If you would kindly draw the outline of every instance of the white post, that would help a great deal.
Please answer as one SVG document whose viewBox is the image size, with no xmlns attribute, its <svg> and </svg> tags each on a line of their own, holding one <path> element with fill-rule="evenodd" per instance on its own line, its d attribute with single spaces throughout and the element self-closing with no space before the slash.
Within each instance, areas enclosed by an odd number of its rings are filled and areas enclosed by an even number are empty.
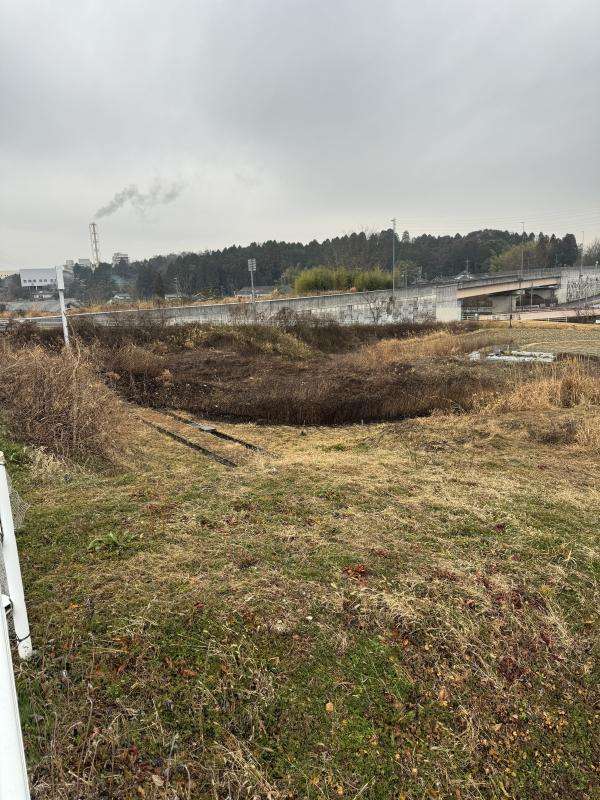
<svg viewBox="0 0 600 800">
<path fill-rule="evenodd" d="M 32 650 L 17 551 L 4 456 L 0 452 L 0 522 L 2 529 L 2 552 L 6 575 L 8 596 L 3 594 L 0 612 L 0 800 L 29 800 L 30 796 L 17 697 L 12 662 L 6 612 L 12 608 L 14 628 L 19 644 L 19 655 L 23 658 L 30 658 Z"/>
<path fill-rule="evenodd" d="M 31 658 L 32 647 L 23 586 L 16 541 L 4 455 L 0 451 L 0 524 L 2 532 L 2 554 L 4 562 L 7 584 L 7 589 L 12 608 L 13 623 L 18 643 L 19 656 L 23 659 Z"/>
<path fill-rule="evenodd" d="M 30 797 L 16 689 L 12 664 L 9 636 L 4 603 L 0 611 L 0 718 L 2 729 L 0 749 L 0 800 L 29 800 Z"/>
<path fill-rule="evenodd" d="M 60 309 L 62 321 L 64 339 L 66 347 L 70 346 L 65 304 L 64 299 L 64 278 L 62 266 L 56 266 L 56 271 L 57 289 L 58 289 Z"/>
<path fill-rule="evenodd" d="M 252 301 L 253 313 L 256 317 L 255 295 L 254 280 L 254 273 L 256 270 L 256 259 L 248 259 L 248 268 L 250 273 L 251 283 L 251 289 Z"/>
</svg>

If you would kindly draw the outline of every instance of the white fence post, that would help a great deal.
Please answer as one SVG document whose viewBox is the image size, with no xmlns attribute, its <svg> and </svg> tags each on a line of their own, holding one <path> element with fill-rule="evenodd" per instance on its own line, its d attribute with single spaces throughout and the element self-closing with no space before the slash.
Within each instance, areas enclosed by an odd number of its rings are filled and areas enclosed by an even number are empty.
<svg viewBox="0 0 600 800">
<path fill-rule="evenodd" d="M 6 613 L 11 610 L 21 658 L 29 658 L 32 652 L 30 635 L 15 537 L 8 482 L 3 454 L 0 451 L 0 520 L 2 536 L 2 554 L 5 570 L 8 595 L 3 593 L 0 611 L 0 800 L 30 800 L 27 772 L 11 653 Z"/>
<path fill-rule="evenodd" d="M 4 455 L 0 451 L 0 525 L 2 532 L 2 552 L 5 568 L 7 583 L 7 591 L 11 604 L 14 629 L 17 638 L 19 655 L 23 659 L 31 658 L 32 650 L 31 639 L 16 541 Z"/>
<path fill-rule="evenodd" d="M 17 697 L 12 662 L 5 607 L 0 610 L 0 737 L 0 800 L 29 800 L 30 796 Z"/>
</svg>

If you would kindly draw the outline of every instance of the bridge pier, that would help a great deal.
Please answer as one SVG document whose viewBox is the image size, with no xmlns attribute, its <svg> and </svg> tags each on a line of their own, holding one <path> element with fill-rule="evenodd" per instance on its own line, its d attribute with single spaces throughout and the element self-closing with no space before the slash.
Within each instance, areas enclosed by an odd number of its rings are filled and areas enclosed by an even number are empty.
<svg viewBox="0 0 600 800">
<path fill-rule="evenodd" d="M 517 295 L 516 291 L 511 293 L 501 294 L 494 294 L 490 295 L 492 310 L 492 314 L 508 314 L 513 313 L 516 307 Z"/>
</svg>

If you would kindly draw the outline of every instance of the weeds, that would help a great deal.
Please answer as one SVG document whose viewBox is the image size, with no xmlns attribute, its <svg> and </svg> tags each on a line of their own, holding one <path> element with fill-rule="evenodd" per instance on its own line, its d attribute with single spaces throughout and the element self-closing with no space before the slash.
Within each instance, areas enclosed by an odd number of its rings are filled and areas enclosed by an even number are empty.
<svg viewBox="0 0 600 800">
<path fill-rule="evenodd" d="M 510 382 L 514 388 L 507 388 L 496 394 L 492 400 L 487 399 L 482 402 L 488 411 L 505 412 L 535 409 L 540 411 L 556 408 L 570 408 L 581 405 L 600 405 L 600 375 L 593 364 L 591 368 L 581 361 L 569 360 L 543 368 L 537 367 L 529 371 L 513 371 Z"/>
<path fill-rule="evenodd" d="M 123 441 L 126 435 L 127 415 L 121 399 L 98 378 L 90 357 L 79 348 L 54 352 L 39 346 L 15 348 L 3 342 L 0 357 L 0 410 L 9 428 L 24 442 L 45 448 L 59 457 L 88 462 L 96 460 L 114 461 L 125 448 Z"/>
<path fill-rule="evenodd" d="M 435 358 L 446 358 L 463 355 L 472 351 L 489 348 L 493 345 L 513 343 L 514 339 L 510 331 L 477 331 L 461 334 L 445 330 L 406 339 L 384 339 L 371 346 L 366 347 L 357 355 L 357 359 L 370 369 L 378 369 L 384 364 L 390 364 Z"/>
</svg>

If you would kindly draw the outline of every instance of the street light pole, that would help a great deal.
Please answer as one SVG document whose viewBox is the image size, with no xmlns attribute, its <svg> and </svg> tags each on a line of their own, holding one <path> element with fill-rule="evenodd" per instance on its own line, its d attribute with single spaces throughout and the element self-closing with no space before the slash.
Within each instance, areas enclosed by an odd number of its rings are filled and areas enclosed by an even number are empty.
<svg viewBox="0 0 600 800">
<path fill-rule="evenodd" d="M 520 282 L 521 287 L 520 290 L 521 312 L 523 308 L 523 303 L 524 291 L 522 287 L 522 283 L 524 276 L 524 222 L 522 222 L 522 228 L 521 251 L 521 259 Z"/>
<path fill-rule="evenodd" d="M 524 222 L 522 222 L 522 229 L 521 250 L 521 278 L 523 277 L 524 267 Z"/>
</svg>

